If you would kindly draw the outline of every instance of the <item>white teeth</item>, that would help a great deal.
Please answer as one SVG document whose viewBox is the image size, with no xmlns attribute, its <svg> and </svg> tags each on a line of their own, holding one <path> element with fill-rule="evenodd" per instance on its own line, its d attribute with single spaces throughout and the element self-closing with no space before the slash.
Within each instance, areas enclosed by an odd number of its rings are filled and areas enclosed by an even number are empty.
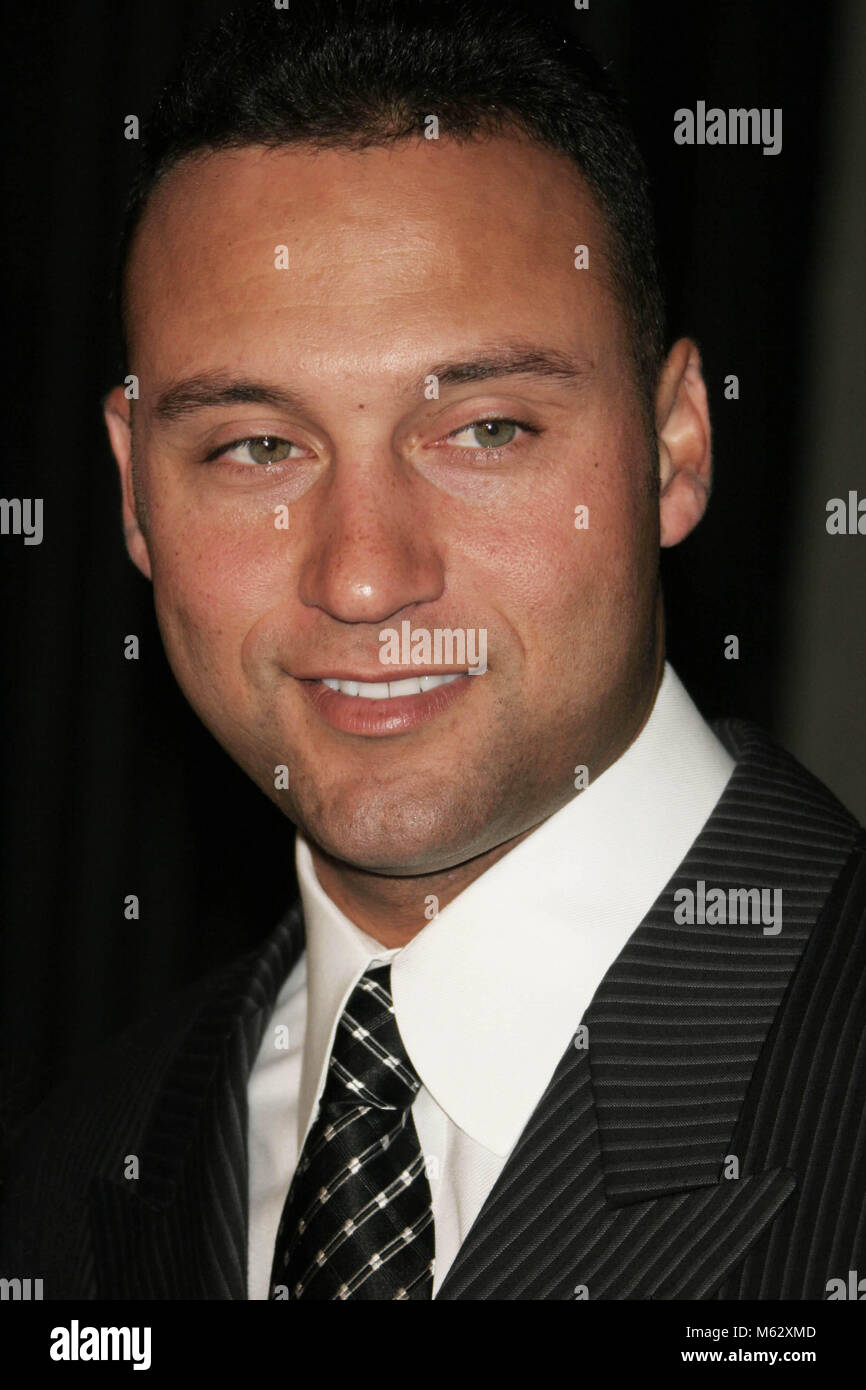
<svg viewBox="0 0 866 1390">
<path fill-rule="evenodd" d="M 421 689 L 420 680 L 417 678 L 406 678 L 393 682 L 389 682 L 389 697 L 395 697 L 419 694 Z"/>
<path fill-rule="evenodd" d="M 442 685 L 451 683 L 467 673 L 460 672 L 446 675 L 403 678 L 389 683 L 379 682 L 371 683 L 323 678 L 323 683 L 331 689 L 350 696 L 371 699 L 384 699 L 426 693 Z"/>
<path fill-rule="evenodd" d="M 466 672 L 440 676 L 424 676 L 419 679 L 420 690 L 425 693 L 440 686 L 453 682 Z"/>
<path fill-rule="evenodd" d="M 374 699 L 385 699 L 389 698 L 389 687 L 387 683 L 363 683 L 359 682 L 355 683 L 355 693 L 359 698 Z"/>
</svg>

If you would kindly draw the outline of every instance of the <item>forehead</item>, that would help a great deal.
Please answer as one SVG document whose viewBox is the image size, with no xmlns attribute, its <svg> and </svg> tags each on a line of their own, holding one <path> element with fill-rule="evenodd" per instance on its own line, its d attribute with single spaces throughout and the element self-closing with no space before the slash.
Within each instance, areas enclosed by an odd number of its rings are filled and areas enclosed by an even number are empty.
<svg viewBox="0 0 866 1390">
<path fill-rule="evenodd" d="M 200 367 L 237 365 L 225 359 L 232 350 L 271 352 L 292 346 L 312 366 L 332 353 L 335 343 L 352 344 L 357 360 L 366 350 L 398 360 L 404 342 L 414 358 L 419 334 L 427 336 L 431 350 L 447 339 L 546 330 L 605 336 L 615 318 L 601 217 L 575 166 L 564 157 L 515 134 L 463 141 L 419 139 L 361 150 L 315 149 L 308 145 L 213 152 L 188 157 L 167 174 L 149 199 L 130 258 L 127 301 L 133 358 L 146 357 L 151 370 L 168 373 L 187 367 L 190 352 Z M 575 246 L 589 246 L 589 269 L 575 269 Z"/>
</svg>

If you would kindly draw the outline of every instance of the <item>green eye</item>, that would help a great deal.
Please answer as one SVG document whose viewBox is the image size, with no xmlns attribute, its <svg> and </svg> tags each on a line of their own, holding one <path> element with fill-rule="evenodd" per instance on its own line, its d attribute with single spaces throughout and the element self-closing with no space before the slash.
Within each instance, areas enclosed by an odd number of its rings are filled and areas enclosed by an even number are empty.
<svg viewBox="0 0 866 1390">
<path fill-rule="evenodd" d="M 266 464 L 285 460 L 293 447 L 291 443 L 277 437 L 269 436 L 248 439 L 246 443 L 250 458 L 257 464 Z"/>
<path fill-rule="evenodd" d="M 502 419 L 480 421 L 471 427 L 471 431 L 480 447 L 502 447 L 512 442 L 515 437 L 517 426 L 513 421 Z"/>
</svg>

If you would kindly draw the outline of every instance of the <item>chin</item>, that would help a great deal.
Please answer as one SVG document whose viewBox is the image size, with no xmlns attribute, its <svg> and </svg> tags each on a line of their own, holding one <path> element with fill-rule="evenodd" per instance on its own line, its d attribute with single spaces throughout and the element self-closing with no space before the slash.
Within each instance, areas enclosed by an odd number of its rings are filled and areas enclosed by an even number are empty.
<svg viewBox="0 0 866 1390">
<path fill-rule="evenodd" d="M 351 805 L 346 796 L 328 807 L 321 802 L 315 807 L 298 806 L 297 823 L 303 834 L 311 838 L 331 857 L 367 872 L 401 876 L 423 875 L 441 870 L 472 856 L 474 848 L 467 841 L 467 808 L 416 797 L 386 800 L 380 796 L 373 799 L 360 798 Z"/>
</svg>

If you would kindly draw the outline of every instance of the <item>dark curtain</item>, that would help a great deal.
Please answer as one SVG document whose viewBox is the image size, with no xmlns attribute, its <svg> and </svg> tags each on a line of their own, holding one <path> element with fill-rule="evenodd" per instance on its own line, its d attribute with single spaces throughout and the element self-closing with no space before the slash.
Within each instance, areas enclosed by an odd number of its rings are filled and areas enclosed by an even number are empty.
<svg viewBox="0 0 866 1390">
<path fill-rule="evenodd" d="M 0 536 L 5 577 L 2 713 L 6 770 L 2 846 L 3 934 L 0 948 L 4 1121 L 13 1124 L 88 1049 L 141 1015 L 166 995 L 265 935 L 294 893 L 292 828 L 218 748 L 177 691 L 160 646 L 148 585 L 125 558 L 117 483 L 101 420 L 101 397 L 117 376 L 110 292 L 115 236 L 137 146 L 122 137 L 125 115 L 145 117 L 156 90 L 188 37 L 227 6 L 175 0 L 91 3 L 17 8 L 5 20 L 7 100 L 4 333 L 7 351 L 2 494 L 44 498 L 45 538 L 39 547 Z M 808 291 L 818 209 L 834 196 L 823 175 L 826 128 L 834 103 L 842 8 L 733 0 L 723 5 L 594 1 L 570 18 L 628 93 L 654 182 L 673 337 L 690 332 L 702 349 L 711 398 L 718 480 L 708 516 L 692 539 L 665 557 L 671 659 L 708 716 L 731 712 L 777 729 L 783 673 L 780 649 L 791 555 L 786 538 L 803 467 L 800 433 L 807 381 Z M 783 152 L 769 157 L 756 148 L 679 148 L 673 144 L 673 111 L 707 105 L 784 108 Z M 721 384 L 729 372 L 739 376 L 740 400 L 725 401 Z M 140 636 L 141 660 L 123 659 L 124 637 Z M 124 919 L 124 897 L 140 896 L 141 920 Z M 725 635 L 740 637 L 740 660 L 723 659 Z"/>
</svg>

